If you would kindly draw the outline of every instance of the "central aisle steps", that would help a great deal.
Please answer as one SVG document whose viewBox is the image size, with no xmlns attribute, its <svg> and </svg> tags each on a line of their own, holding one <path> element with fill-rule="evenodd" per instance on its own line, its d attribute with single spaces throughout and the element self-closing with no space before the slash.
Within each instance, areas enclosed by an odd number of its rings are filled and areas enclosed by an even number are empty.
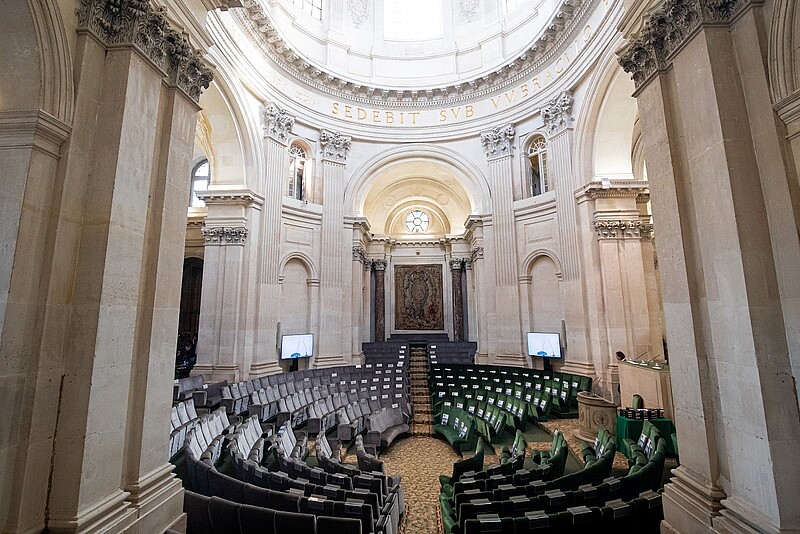
<svg viewBox="0 0 800 534">
<path fill-rule="evenodd" d="M 423 346 L 416 346 L 412 344 L 410 348 L 410 355 L 409 374 L 411 389 L 411 399 L 414 409 L 414 413 L 411 425 L 411 435 L 429 436 L 433 435 L 432 425 L 433 421 L 433 413 L 430 398 L 428 379 L 429 370 L 427 349 Z"/>
</svg>

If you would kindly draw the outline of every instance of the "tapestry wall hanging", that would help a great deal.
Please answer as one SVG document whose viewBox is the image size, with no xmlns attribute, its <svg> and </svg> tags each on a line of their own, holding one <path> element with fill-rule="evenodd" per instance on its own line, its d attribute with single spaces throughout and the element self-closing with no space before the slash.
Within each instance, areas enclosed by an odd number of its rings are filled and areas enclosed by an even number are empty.
<svg viewBox="0 0 800 534">
<path fill-rule="evenodd" d="M 442 278 L 442 265 L 402 265 L 395 267 L 395 329 L 400 330 L 444 330 Z"/>
</svg>

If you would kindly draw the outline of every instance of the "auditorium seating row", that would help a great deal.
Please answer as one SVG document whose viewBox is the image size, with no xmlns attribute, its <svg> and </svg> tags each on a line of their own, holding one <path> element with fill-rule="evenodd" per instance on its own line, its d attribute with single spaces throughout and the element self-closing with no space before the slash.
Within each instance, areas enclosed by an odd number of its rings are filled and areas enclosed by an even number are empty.
<svg viewBox="0 0 800 534">
<path fill-rule="evenodd" d="M 486 412 L 495 407 L 500 408 L 509 424 L 514 420 L 515 425 L 523 427 L 527 420 L 544 421 L 548 419 L 551 409 L 562 414 L 572 410 L 577 403 L 577 394 L 581 391 L 588 391 L 591 387 L 591 378 L 579 375 L 500 366 L 470 366 L 432 365 L 430 371 L 429 382 L 434 410 L 438 412 L 444 406 L 454 406 L 491 423 L 492 416 L 486 417 Z"/>
<path fill-rule="evenodd" d="M 290 425 L 284 425 L 275 436 L 269 426 L 265 432 L 257 417 L 250 417 L 234 429 L 230 426 L 223 429 L 221 424 L 209 427 L 207 433 L 199 432 L 204 419 L 190 431 L 184 451 L 186 462 L 185 486 L 191 491 L 210 497 L 215 497 L 230 501 L 237 511 L 243 504 L 271 510 L 274 515 L 280 512 L 303 513 L 313 518 L 300 518 L 306 532 L 334 532 L 334 530 L 320 530 L 321 526 L 327 529 L 345 528 L 347 532 L 382 532 L 394 534 L 399 520 L 399 509 L 393 507 L 395 500 L 373 492 L 383 489 L 381 479 L 361 474 L 355 482 L 368 487 L 359 493 L 352 493 L 354 480 L 344 475 L 330 476 L 321 469 L 311 470 L 305 463 L 285 456 L 285 449 L 305 448 L 306 435 L 302 434 L 302 441 L 293 433 Z M 280 464 L 285 471 L 298 471 L 309 478 L 296 481 L 295 487 L 281 486 L 281 490 L 268 489 L 293 479 L 288 472 L 269 472 L 261 466 L 267 449 L 286 461 Z M 214 465 L 220 462 L 223 438 L 238 477 L 230 477 L 218 471 Z M 331 516 L 354 519 L 359 526 L 342 524 L 338 525 L 318 521 L 312 516 Z M 372 505 L 365 502 L 376 495 L 381 495 L 384 513 L 374 515 Z M 218 417 L 225 417 L 225 411 L 218 410 Z M 311 478 L 325 484 L 315 486 Z M 342 491 L 327 492 L 327 487 Z M 200 517 L 214 517 L 209 513 Z M 215 436 L 213 431 L 222 431 Z"/>
<path fill-rule="evenodd" d="M 475 355 L 477 351 L 477 343 L 465 341 L 454 341 L 452 342 L 429 342 L 427 345 L 427 351 L 429 360 L 432 364 L 465 365 L 470 365 L 474 363 Z"/>
<path fill-rule="evenodd" d="M 610 525 L 633 526 L 645 523 L 657 526 L 660 516 L 660 495 L 654 493 L 660 486 L 664 463 L 665 441 L 648 427 L 648 437 L 640 439 L 641 450 L 634 450 L 632 465 L 627 475 L 619 478 L 609 477 L 616 448 L 615 438 L 601 427 L 595 442 L 582 450 L 586 463 L 583 469 L 548 481 L 542 479 L 536 472 L 523 469 L 511 475 L 486 476 L 485 472 L 464 474 L 452 484 L 452 490 L 448 492 L 445 485 L 439 497 L 445 533 L 486 532 L 520 532 L 519 528 L 527 528 L 524 520 L 534 514 L 547 515 L 538 519 L 537 528 L 548 529 L 572 529 L 588 518 L 601 523 L 606 522 Z M 539 465 L 554 459 L 553 447 L 559 442 L 556 434 L 550 450 L 534 455 L 533 462 Z M 495 514 L 496 518 L 487 523 L 485 514 Z M 480 521 L 469 523 L 481 517 L 485 524 L 479 525 Z M 647 511 L 655 508 L 659 510 L 652 514 Z M 581 507 L 580 513 L 575 513 L 575 507 Z"/>
<path fill-rule="evenodd" d="M 299 534 L 362 534 L 361 525 L 357 519 L 317 516 L 309 514 L 279 511 L 263 507 L 237 503 L 217 497 L 208 497 L 186 490 L 184 501 L 184 511 L 187 515 L 187 534 L 251 534 L 256 532 L 264 534 L 280 534 L 286 532 L 295 532 Z"/>
<path fill-rule="evenodd" d="M 193 393 L 206 389 L 211 384 L 207 384 L 203 375 L 196 375 L 193 376 L 174 380 L 173 389 L 173 400 L 174 402 L 187 400 L 193 397 Z M 227 381 L 214 383 L 221 386 L 227 385 Z"/>
</svg>

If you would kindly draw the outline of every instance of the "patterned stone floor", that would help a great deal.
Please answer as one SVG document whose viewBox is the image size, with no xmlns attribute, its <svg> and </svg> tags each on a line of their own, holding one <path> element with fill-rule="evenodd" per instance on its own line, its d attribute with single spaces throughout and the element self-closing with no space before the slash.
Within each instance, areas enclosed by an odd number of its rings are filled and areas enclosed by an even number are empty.
<svg viewBox="0 0 800 534">
<path fill-rule="evenodd" d="M 401 534 L 437 534 L 439 527 L 439 475 L 452 473 L 453 463 L 460 458 L 447 442 L 429 436 L 412 436 L 394 442 L 390 448 L 381 457 L 385 463 L 385 469 L 388 474 L 402 473 L 402 483 L 404 487 L 406 506 L 405 517 L 401 526 Z"/>
</svg>

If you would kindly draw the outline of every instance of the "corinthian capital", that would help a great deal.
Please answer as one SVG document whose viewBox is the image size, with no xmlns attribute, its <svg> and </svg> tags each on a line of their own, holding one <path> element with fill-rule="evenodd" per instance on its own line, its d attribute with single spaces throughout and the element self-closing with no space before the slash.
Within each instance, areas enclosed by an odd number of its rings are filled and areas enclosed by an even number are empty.
<svg viewBox="0 0 800 534">
<path fill-rule="evenodd" d="M 490 160 L 505 156 L 509 156 L 513 154 L 515 131 L 513 124 L 509 124 L 503 127 L 494 127 L 489 131 L 481 133 L 481 143 L 485 151 L 486 157 Z"/>
<path fill-rule="evenodd" d="M 289 115 L 287 111 L 273 104 L 270 104 L 264 107 L 263 118 L 264 136 L 269 137 L 283 143 L 287 142 L 291 133 L 296 117 Z"/>
<path fill-rule="evenodd" d="M 670 57 L 694 31 L 699 26 L 706 24 L 720 25 L 728 23 L 733 20 L 740 11 L 750 4 L 761 3 L 756 0 L 665 0 L 659 9 L 653 11 L 645 21 L 640 32 L 629 37 L 628 44 L 619 54 L 619 62 L 625 72 L 630 73 L 637 89 L 646 83 L 655 72 L 666 69 L 670 61 Z"/>
<path fill-rule="evenodd" d="M 322 159 L 341 163 L 345 163 L 351 147 L 352 138 L 341 134 L 337 132 L 331 132 L 323 129 L 320 133 L 320 144 L 322 152 Z"/>
<path fill-rule="evenodd" d="M 208 87 L 213 79 L 213 74 L 202 58 L 202 52 L 192 47 L 186 36 L 170 26 L 164 7 L 152 7 L 148 0 L 81 0 L 77 13 L 78 17 L 78 31 L 90 33 L 107 46 L 131 46 L 167 73 L 168 83 L 182 90 L 195 101 L 199 100 L 202 91 Z"/>
<path fill-rule="evenodd" d="M 557 96 L 547 102 L 541 111 L 542 118 L 548 135 L 552 136 L 567 128 L 571 127 L 573 119 L 571 116 L 572 108 L 574 100 L 571 92 L 564 91 Z"/>
<path fill-rule="evenodd" d="M 246 239 L 248 232 L 247 228 L 243 227 L 204 227 L 201 231 L 204 236 L 206 246 L 215 245 L 243 245 Z"/>
</svg>

